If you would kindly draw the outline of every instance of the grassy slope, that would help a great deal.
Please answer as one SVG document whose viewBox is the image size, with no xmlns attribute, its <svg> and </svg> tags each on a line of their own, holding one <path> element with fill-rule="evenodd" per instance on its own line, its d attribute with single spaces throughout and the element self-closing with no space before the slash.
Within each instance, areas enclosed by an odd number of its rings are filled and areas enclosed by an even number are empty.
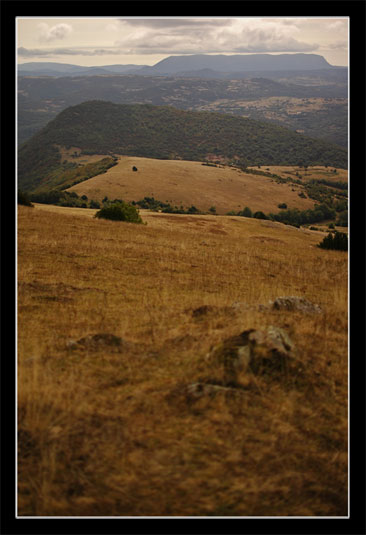
<svg viewBox="0 0 366 535">
<path fill-rule="evenodd" d="M 304 190 L 302 184 L 278 183 L 270 177 L 250 174 L 227 166 L 212 167 L 203 165 L 199 162 L 168 160 L 157 160 L 145 158 L 121 156 L 118 164 L 105 173 L 73 186 L 69 191 L 75 191 L 79 196 L 86 195 L 91 199 L 100 201 L 107 195 L 109 199 L 120 198 L 127 201 L 137 201 L 147 196 L 178 206 L 182 205 L 187 208 L 193 204 L 201 210 L 206 211 L 212 206 L 216 207 L 217 213 L 222 214 L 232 210 L 237 211 L 247 206 L 254 211 L 260 210 L 266 213 L 278 213 L 278 204 L 286 203 L 289 209 L 296 208 L 300 210 L 313 209 L 315 201 L 309 198 L 302 198 L 298 195 Z M 333 174 L 333 168 L 318 167 L 310 168 L 305 172 L 296 166 L 276 166 L 268 168 L 270 172 L 286 178 L 297 179 L 296 173 L 301 174 L 303 183 L 313 179 L 326 179 L 332 181 L 347 182 L 347 171 L 339 169 Z M 132 172 L 132 166 L 137 166 L 138 172 Z M 262 167 L 261 171 L 266 171 L 267 167 Z"/>
<path fill-rule="evenodd" d="M 229 167 L 212 167 L 203 165 L 199 162 L 168 160 L 158 160 L 134 157 L 121 157 L 117 165 L 109 170 L 105 174 L 97 176 L 72 187 L 67 191 L 75 191 L 80 196 L 86 194 L 88 198 L 100 201 L 107 195 L 109 199 L 121 198 L 126 201 L 139 200 L 146 196 L 153 197 L 164 202 L 168 201 L 173 205 L 188 207 L 194 205 L 205 212 L 214 205 L 218 213 L 222 214 L 232 210 L 238 211 L 248 205 L 253 211 L 261 210 L 267 213 L 278 211 L 278 203 L 287 203 L 289 208 L 297 207 L 303 210 L 314 207 L 314 202 L 309 199 L 303 199 L 298 196 L 300 189 L 290 184 L 278 184 L 270 178 L 246 173 Z M 132 172 L 132 166 L 137 166 L 138 172 Z"/>
<path fill-rule="evenodd" d="M 347 515 L 347 254 L 316 248 L 322 233 L 300 230 L 271 222 L 232 217 L 188 216 L 143 213 L 147 226 L 92 219 L 92 211 L 49 207 L 45 210 L 19 207 L 18 243 L 18 305 L 19 515 L 148 515 L 245 515 Z M 190 404 L 180 388 L 218 371 L 209 367 L 204 357 L 211 345 L 241 331 L 273 324 L 285 329 L 296 345 L 302 368 L 294 375 L 252 379 L 241 397 L 218 396 Z M 121 336 L 132 344 L 122 355 L 103 345 L 97 352 L 67 349 L 67 340 L 102 332 Z M 320 316 L 258 309 L 257 305 L 281 295 L 302 295 L 324 308 Z M 203 304 L 213 307 L 206 315 L 196 317 L 191 313 Z M 238 301 L 254 307 L 231 307 Z"/>
</svg>

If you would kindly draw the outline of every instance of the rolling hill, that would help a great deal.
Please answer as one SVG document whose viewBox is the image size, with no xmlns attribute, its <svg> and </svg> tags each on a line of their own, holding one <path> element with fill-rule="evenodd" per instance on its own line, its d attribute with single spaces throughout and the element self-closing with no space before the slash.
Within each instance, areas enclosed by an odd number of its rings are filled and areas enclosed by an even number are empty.
<svg viewBox="0 0 366 535">
<path fill-rule="evenodd" d="M 310 138 L 281 127 L 244 118 L 217 113 L 184 111 L 170 107 L 156 106 L 146 104 L 120 105 L 102 101 L 90 101 L 65 109 L 43 129 L 20 147 L 18 162 L 18 183 L 20 188 L 31 192 L 43 186 L 52 188 L 54 178 L 60 186 L 59 176 L 70 168 L 70 163 L 62 160 L 60 148 L 75 147 L 84 154 L 121 155 L 173 160 L 214 161 L 224 163 L 234 163 L 242 167 L 249 165 L 328 165 L 347 169 L 347 151 L 335 145 Z"/>
<path fill-rule="evenodd" d="M 303 169 L 287 167 L 275 167 L 266 174 L 266 168 L 259 169 L 248 169 L 248 172 L 233 167 L 220 165 L 215 166 L 205 165 L 199 162 L 179 160 L 163 160 L 126 156 L 119 156 L 116 164 L 105 172 L 67 188 L 68 193 L 74 192 L 80 197 L 86 196 L 90 200 L 101 202 L 106 197 L 111 200 L 120 199 L 129 202 L 138 202 L 145 198 L 155 199 L 177 208 L 186 210 L 193 205 L 199 210 L 209 213 L 211 207 L 215 206 L 215 213 L 221 215 L 233 212 L 237 213 L 248 206 L 253 212 L 262 211 L 267 214 L 279 212 L 278 207 L 284 203 L 288 209 L 308 210 L 313 208 L 319 202 L 323 202 L 319 196 L 316 200 L 311 190 L 306 187 L 307 182 L 312 180 L 343 181 L 347 188 L 347 171 L 337 170 L 336 179 L 332 168 L 316 167 L 308 169 L 305 177 Z M 321 185 L 319 190 L 334 197 L 334 202 L 346 198 L 340 196 L 341 190 Z M 294 181 L 300 173 L 302 178 L 299 184 Z M 74 160 L 81 161 L 86 157 L 80 156 Z M 139 172 L 131 171 L 135 165 Z"/>
<path fill-rule="evenodd" d="M 348 87 L 347 76 L 343 70 L 324 69 L 316 71 L 268 71 L 260 73 L 250 73 L 246 71 L 231 75 L 208 69 L 177 76 L 118 74 L 102 75 L 60 74 L 61 77 L 43 76 L 18 76 L 18 140 L 20 144 L 29 139 L 59 113 L 68 107 L 94 100 L 103 100 L 120 104 L 148 104 L 168 106 L 193 111 L 214 111 L 234 115 L 244 116 L 261 121 L 270 121 L 293 130 L 298 130 L 305 135 L 325 140 L 346 147 L 348 143 L 347 117 Z"/>
</svg>

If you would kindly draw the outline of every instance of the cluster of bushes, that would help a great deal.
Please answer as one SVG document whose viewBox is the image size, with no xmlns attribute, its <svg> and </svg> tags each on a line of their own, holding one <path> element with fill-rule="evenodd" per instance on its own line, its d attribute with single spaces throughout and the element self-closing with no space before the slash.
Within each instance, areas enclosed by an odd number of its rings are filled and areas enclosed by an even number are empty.
<svg viewBox="0 0 366 535">
<path fill-rule="evenodd" d="M 242 210 L 237 212 L 233 211 L 228 212 L 226 215 L 232 215 L 260 219 L 277 221 L 282 223 L 300 227 L 300 225 L 304 225 L 329 220 L 335 220 L 335 224 L 341 226 L 348 226 L 348 210 L 346 209 L 341 211 L 336 220 L 336 209 L 326 204 L 322 204 L 316 205 L 314 209 L 310 209 L 303 211 L 296 209 L 290 209 L 286 210 L 287 206 L 284 202 L 278 205 L 281 210 L 282 211 L 276 214 L 271 213 L 267 215 L 261 211 L 254 212 L 248 207 L 246 207 Z M 340 204 L 336 208 L 344 208 L 348 204 Z"/>
<path fill-rule="evenodd" d="M 348 237 L 346 233 L 336 232 L 328 234 L 317 246 L 323 249 L 348 251 Z"/>
<path fill-rule="evenodd" d="M 97 209 L 100 208 L 100 202 L 92 200 L 88 200 L 88 196 L 84 195 L 83 194 L 80 198 L 76 192 L 72 192 L 57 190 L 51 190 L 47 191 L 29 194 L 29 201 L 45 204 L 51 204 L 55 205 L 68 207 L 91 208 Z"/>
<path fill-rule="evenodd" d="M 309 198 L 317 201 L 323 203 L 331 203 L 335 193 L 327 185 L 323 185 L 317 180 L 312 180 L 304 185 L 305 190 Z M 342 190 L 337 192 L 337 196 L 347 197 L 347 191 Z"/>
<path fill-rule="evenodd" d="M 202 213 L 198 208 L 193 205 L 192 205 L 186 210 L 181 206 L 180 208 L 174 207 L 173 207 L 169 205 L 169 207 L 163 209 L 162 212 L 164 213 L 183 214 L 200 214 Z"/>
<path fill-rule="evenodd" d="M 310 182 L 316 182 L 334 188 L 342 190 L 348 190 L 348 184 L 347 182 L 343 182 L 337 181 L 338 182 L 328 180 L 326 179 L 319 179 L 315 180 L 314 178 L 314 180 Z"/>
<path fill-rule="evenodd" d="M 183 214 L 200 214 L 202 213 L 198 208 L 193 205 L 186 209 L 182 206 L 178 207 L 174 206 L 167 202 L 163 202 L 158 200 L 153 197 L 144 197 L 144 199 L 137 201 L 132 201 L 131 205 L 137 205 L 141 208 L 146 209 L 153 211 L 160 211 L 164 213 Z M 210 210 L 211 213 L 215 213 L 216 211 L 215 207 L 211 207 Z"/>
<path fill-rule="evenodd" d="M 228 212 L 226 215 L 232 215 L 251 218 L 252 217 L 258 219 L 263 219 L 267 220 L 271 218 L 265 214 L 261 211 L 257 211 L 253 213 L 251 209 L 248 207 L 246 207 L 242 210 L 237 212 L 233 211 Z"/>
<path fill-rule="evenodd" d="M 276 221 L 289 224 L 301 225 L 306 224 L 314 223 L 322 221 L 329 219 L 331 220 L 335 219 L 336 215 L 336 211 L 332 208 L 325 204 L 321 204 L 314 207 L 316 208 L 302 211 L 295 209 L 284 210 L 277 214 L 270 214 L 270 218 Z"/>
<path fill-rule="evenodd" d="M 146 209 L 148 209 L 152 211 L 158 211 L 170 207 L 170 204 L 165 202 L 160 201 L 152 197 L 145 196 L 144 199 L 137 201 L 132 201 L 132 205 L 137 205 L 141 208 Z"/>
</svg>

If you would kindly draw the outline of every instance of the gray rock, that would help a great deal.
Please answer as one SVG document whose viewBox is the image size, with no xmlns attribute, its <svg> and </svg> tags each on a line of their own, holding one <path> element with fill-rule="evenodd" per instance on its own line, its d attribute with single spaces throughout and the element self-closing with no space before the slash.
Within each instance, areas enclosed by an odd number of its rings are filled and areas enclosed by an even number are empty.
<svg viewBox="0 0 366 535">
<path fill-rule="evenodd" d="M 293 358 L 295 348 L 287 333 L 281 328 L 270 326 L 262 330 L 249 329 L 236 336 L 230 337 L 214 347 L 206 356 L 207 361 L 222 367 L 223 371 L 223 380 L 225 384 L 235 383 L 241 374 L 250 373 L 258 374 L 265 369 L 283 369 L 287 360 Z"/>
</svg>

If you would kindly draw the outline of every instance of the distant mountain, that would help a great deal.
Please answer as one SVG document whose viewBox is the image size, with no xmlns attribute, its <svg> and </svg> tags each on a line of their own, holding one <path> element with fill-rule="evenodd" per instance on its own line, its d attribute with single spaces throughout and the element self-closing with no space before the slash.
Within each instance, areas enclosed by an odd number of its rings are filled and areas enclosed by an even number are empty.
<svg viewBox="0 0 366 535">
<path fill-rule="evenodd" d="M 18 65 L 18 76 L 86 76 L 98 74 L 120 74 L 196 76 L 216 78 L 243 77 L 244 73 L 274 73 L 278 71 L 313 71 L 327 69 L 331 70 L 336 68 L 329 64 L 322 56 L 314 54 L 281 54 L 277 55 L 265 54 L 237 55 L 203 55 L 171 56 L 152 66 L 130 64 L 124 65 L 113 65 L 85 67 L 76 65 L 48 62 L 31 62 Z"/>
<path fill-rule="evenodd" d="M 171 56 L 159 62 L 155 66 L 141 68 L 137 73 L 150 75 L 159 74 L 170 75 L 182 72 L 202 71 L 207 69 L 218 72 L 267 71 L 275 71 L 280 70 L 284 71 L 295 70 L 315 70 L 329 68 L 333 68 L 322 56 L 313 54 L 282 54 L 278 55 L 264 54 L 254 54 L 250 55 L 201 55 L 179 56 Z"/>
<path fill-rule="evenodd" d="M 126 65 L 116 65 L 96 66 L 88 67 L 68 64 L 49 62 L 31 62 L 18 65 L 18 76 L 51 76 L 55 77 L 74 76 L 87 76 L 100 75 L 123 74 L 132 74 L 146 66 L 130 64 Z"/>
<path fill-rule="evenodd" d="M 20 147 L 18 162 L 18 184 L 22 190 L 33 191 L 40 187 L 48 187 L 69 167 L 61 161 L 60 147 L 76 147 L 89 154 L 118 154 L 163 159 L 177 159 L 203 161 L 210 159 L 225 162 L 235 162 L 239 165 L 325 165 L 347 168 L 347 150 L 323 141 L 313 139 L 275 125 L 219 113 L 184 111 L 169 107 L 144 104 L 124 105 L 101 101 L 90 101 L 65 109 L 43 129 Z"/>
</svg>

